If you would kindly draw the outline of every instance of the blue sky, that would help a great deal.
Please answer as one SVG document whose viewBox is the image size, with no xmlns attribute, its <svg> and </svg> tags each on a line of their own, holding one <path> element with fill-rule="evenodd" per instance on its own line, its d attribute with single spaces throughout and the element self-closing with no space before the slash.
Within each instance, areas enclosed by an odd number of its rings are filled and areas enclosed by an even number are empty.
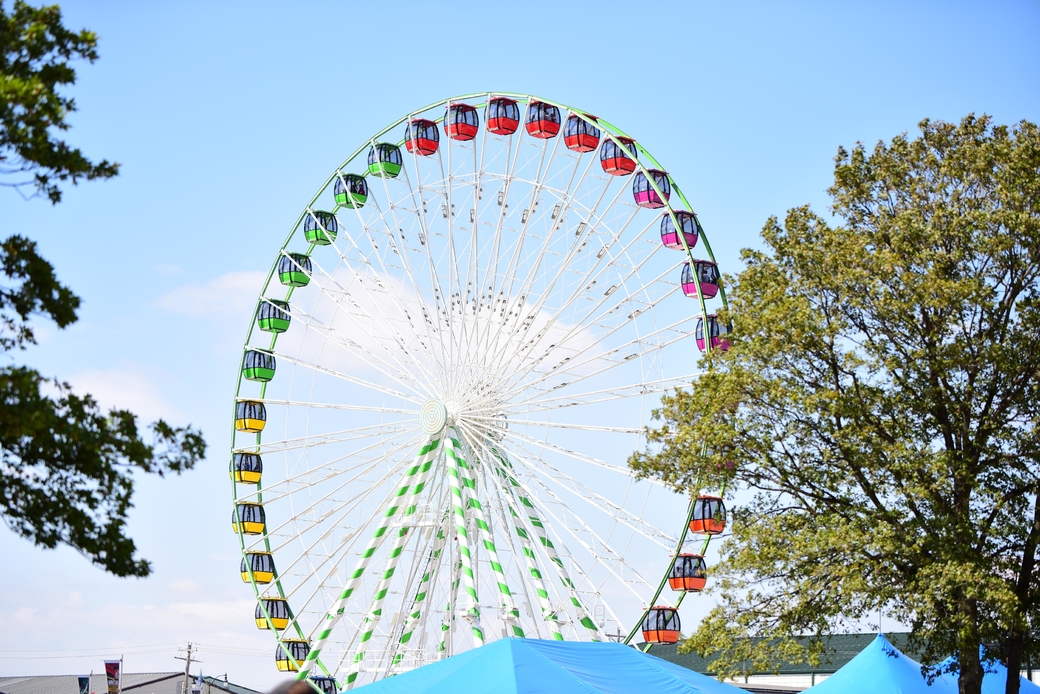
<svg viewBox="0 0 1040 694">
<path fill-rule="evenodd" d="M 807 202 L 824 212 L 835 149 L 913 131 L 922 118 L 956 120 L 970 112 L 990 114 L 1001 123 L 1040 119 L 1040 5 L 1034 2 L 670 3 L 586 3 L 571 7 L 541 3 L 133 3 L 63 2 L 67 26 L 98 32 L 101 58 L 94 66 L 80 65 L 70 141 L 92 156 L 122 163 L 118 179 L 68 189 L 57 207 L 0 189 L 0 231 L 30 235 L 84 301 L 79 323 L 64 332 L 41 325 L 39 346 L 17 356 L 110 404 L 202 428 L 210 444 L 211 458 L 182 478 L 140 481 L 130 530 L 156 572 L 145 581 L 111 579 L 69 549 L 45 552 L 2 530 L 0 674 L 69 673 L 100 669 L 102 658 L 125 654 L 129 671 L 176 670 L 175 648 L 188 640 L 203 642 L 204 672 L 259 688 L 278 679 L 270 665 L 272 642 L 250 624 L 251 597 L 237 576 L 236 542 L 228 527 L 228 418 L 242 341 L 264 275 L 301 209 L 330 172 L 369 135 L 417 107 L 457 94 L 491 89 L 543 95 L 602 116 L 632 134 L 669 169 L 695 207 L 725 271 L 739 270 L 739 248 L 755 245 L 766 218 Z M 707 602 L 683 605 L 685 625 L 693 625 Z"/>
</svg>

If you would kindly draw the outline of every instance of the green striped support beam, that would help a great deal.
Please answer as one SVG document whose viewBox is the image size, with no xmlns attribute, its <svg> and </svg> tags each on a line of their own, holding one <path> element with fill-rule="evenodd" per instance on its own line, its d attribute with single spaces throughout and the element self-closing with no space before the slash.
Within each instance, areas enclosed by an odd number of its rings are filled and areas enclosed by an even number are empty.
<svg viewBox="0 0 1040 694">
<path fill-rule="evenodd" d="M 366 652 L 367 647 L 382 617 L 384 603 L 399 561 L 409 537 L 409 528 L 407 521 L 415 515 L 419 499 L 424 491 L 434 457 L 426 457 L 416 477 L 404 511 L 401 517 L 401 525 L 396 532 L 393 543 L 387 554 L 386 565 L 375 591 L 374 598 L 364 622 L 364 630 L 360 637 L 357 651 L 345 681 L 345 689 L 351 689 L 359 674 Z"/>
<path fill-rule="evenodd" d="M 510 492 L 524 508 L 529 522 L 540 542 L 546 554 L 555 566 L 561 581 L 567 591 L 573 605 L 576 609 L 580 622 L 589 632 L 593 641 L 601 641 L 601 635 L 594 621 L 590 618 L 577 593 L 576 587 L 570 578 L 565 566 L 554 545 L 548 536 L 548 532 L 540 518 L 536 514 L 536 508 L 530 498 L 524 495 L 522 485 L 510 473 L 513 465 L 504 457 L 499 459 L 508 467 L 506 476 L 510 484 Z"/>
<path fill-rule="evenodd" d="M 513 637 L 524 638 L 525 634 L 519 623 L 519 611 L 508 585 L 493 539 L 493 535 L 487 521 L 487 517 L 477 496 L 475 479 L 464 459 L 459 459 L 463 485 L 463 495 L 467 509 L 471 510 L 476 526 L 481 537 L 481 541 L 496 579 L 504 620 L 509 624 Z M 461 448 L 459 441 L 452 439 L 452 445 L 456 448 Z"/>
<path fill-rule="evenodd" d="M 433 548 L 427 563 L 427 568 L 420 580 L 413 603 L 413 610 L 406 619 L 399 642 L 392 660 L 392 667 L 396 668 L 401 662 L 405 656 L 404 652 L 410 642 L 416 627 L 422 615 L 422 610 L 427 597 L 432 576 L 436 573 L 442 551 L 446 540 L 447 534 L 442 527 L 437 533 Z"/>
<path fill-rule="evenodd" d="M 449 600 L 446 606 L 445 619 L 441 625 L 441 638 L 438 648 L 438 657 L 443 659 L 447 647 L 446 640 L 452 627 L 452 624 L 455 618 L 455 608 L 457 604 L 458 590 L 461 580 L 462 563 L 461 559 L 454 562 L 452 572 L 452 577 L 450 585 L 450 595 Z"/>
<path fill-rule="evenodd" d="M 514 530 L 520 541 L 521 548 L 538 601 L 539 607 L 543 617 L 552 634 L 554 640 L 562 641 L 564 638 L 560 630 L 558 618 L 551 604 L 542 573 L 538 566 L 536 553 L 530 535 L 523 526 L 520 516 L 511 500 L 511 495 L 508 490 L 500 487 L 501 492 L 513 522 Z M 497 475 L 507 482 L 509 478 L 505 470 L 505 466 L 498 451 L 492 447 L 491 454 L 496 460 L 495 471 Z"/>
<path fill-rule="evenodd" d="M 402 508 L 402 499 L 411 487 L 416 477 L 425 464 L 432 463 L 441 445 L 441 440 L 432 438 L 422 447 L 405 474 L 399 487 L 388 502 L 386 510 L 379 524 L 339 597 L 327 613 L 317 639 L 304 662 L 300 664 L 296 680 L 301 681 L 307 678 L 337 622 L 345 610 L 348 603 L 373 556 L 386 538 L 389 527 Z"/>
<path fill-rule="evenodd" d="M 456 522 L 456 531 L 462 565 L 461 570 L 462 587 L 467 597 L 467 619 L 471 625 L 475 648 L 483 645 L 485 639 L 480 624 L 479 600 L 476 590 L 470 540 L 466 526 L 466 510 L 463 498 L 461 473 L 462 455 L 456 443 L 457 432 L 451 429 L 451 436 L 446 437 L 445 448 L 448 476 L 452 501 Z"/>
</svg>

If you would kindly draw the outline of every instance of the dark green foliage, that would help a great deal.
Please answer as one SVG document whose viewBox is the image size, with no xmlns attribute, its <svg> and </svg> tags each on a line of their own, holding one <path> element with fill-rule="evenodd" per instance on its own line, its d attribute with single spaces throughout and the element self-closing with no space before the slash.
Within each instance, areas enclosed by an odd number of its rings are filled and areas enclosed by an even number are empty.
<svg viewBox="0 0 1040 694">
<path fill-rule="evenodd" d="M 932 662 L 957 652 L 962 694 L 977 694 L 981 685 L 980 643 L 1000 643 L 1012 672 L 1039 646 L 1028 633 L 1040 599 L 1035 560 L 1040 531 L 1040 403 L 1040 132 L 1031 122 L 1008 128 L 969 116 L 959 124 L 924 121 L 920 138 L 899 137 L 868 150 L 839 151 L 831 195 L 837 227 L 805 208 L 791 209 L 782 223 L 772 218 L 763 230 L 765 251 L 744 250 L 745 269 L 729 286 L 735 330 L 732 349 L 707 357 L 707 371 L 692 390 L 666 398 L 650 439 L 657 447 L 631 457 L 633 469 L 681 488 L 727 483 L 749 501 L 733 513 L 733 536 L 723 544 L 721 565 L 712 570 L 723 598 L 685 647 L 720 655 L 719 668 L 734 673 L 744 660 L 765 668 L 776 658 L 814 658 L 819 647 L 805 648 L 792 637 L 842 631 L 848 619 L 869 620 L 879 609 L 913 628 L 914 645 Z M 737 641 L 743 635 L 771 637 L 772 642 Z"/>
<path fill-rule="evenodd" d="M 59 6 L 35 8 L 20 0 L 15 0 L 10 12 L 0 2 L 0 185 L 21 189 L 26 186 L 33 186 L 38 194 L 45 194 L 52 203 L 59 202 L 62 194 L 56 182 L 67 181 L 75 185 L 81 179 L 89 180 L 110 178 L 118 174 L 119 165 L 104 160 L 94 165 L 81 151 L 54 137 L 55 131 L 69 130 L 65 118 L 76 109 L 74 99 L 59 95 L 58 88 L 75 83 L 75 72 L 69 63 L 77 58 L 93 63 L 97 58 L 97 36 L 89 31 L 72 32 L 62 26 Z"/>
<path fill-rule="evenodd" d="M 205 444 L 197 431 L 175 428 L 160 420 L 152 425 L 152 444 L 143 441 L 134 414 L 124 410 L 112 410 L 104 415 L 89 396 L 80 397 L 70 392 L 68 385 L 42 378 L 36 371 L 22 367 L 0 368 L 0 502 L 6 523 L 16 532 L 49 549 L 60 543 L 72 546 L 97 565 L 118 576 L 146 576 L 150 571 L 149 562 L 134 558 L 134 542 L 124 535 L 127 514 L 131 506 L 134 470 L 150 473 L 180 472 L 191 468 L 205 453 Z"/>
<path fill-rule="evenodd" d="M 72 394 L 68 385 L 21 366 L 0 367 L 0 514 L 11 529 L 43 547 L 71 546 L 97 565 L 118 576 L 148 576 L 149 562 L 135 557 L 136 546 L 124 533 L 132 496 L 135 472 L 163 474 L 191 469 L 204 456 L 206 444 L 193 428 L 175 428 L 160 420 L 151 425 L 151 443 L 143 440 L 134 415 L 122 409 L 102 413 L 93 399 Z M 73 84 L 76 75 L 67 62 L 75 57 L 96 60 L 96 36 L 88 30 L 75 34 L 62 27 L 57 6 L 37 9 L 17 0 L 9 14 L 0 3 L 0 176 L 15 176 L 14 181 L 0 179 L 0 186 L 32 185 L 56 204 L 62 197 L 56 182 L 113 177 L 119 167 L 106 161 L 93 165 L 77 150 L 51 138 L 51 130 L 67 130 L 64 117 L 75 108 L 73 102 L 56 94 L 55 87 Z M 80 299 L 56 278 L 53 266 L 38 254 L 35 242 L 15 234 L 0 244 L 0 263 L 5 281 L 0 282 L 0 350 L 7 352 L 35 344 L 31 320 L 40 316 L 63 328 L 76 322 Z M 29 182 L 17 177 L 32 172 Z"/>
</svg>

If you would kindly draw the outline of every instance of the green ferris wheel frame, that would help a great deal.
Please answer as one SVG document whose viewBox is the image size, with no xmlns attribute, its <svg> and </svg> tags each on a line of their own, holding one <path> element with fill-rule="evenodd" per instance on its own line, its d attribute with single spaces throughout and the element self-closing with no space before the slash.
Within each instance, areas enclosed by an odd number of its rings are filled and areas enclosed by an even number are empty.
<svg viewBox="0 0 1040 694">
<path fill-rule="evenodd" d="M 296 238 L 316 202 L 342 175 L 349 165 L 378 143 L 383 136 L 420 115 L 442 106 L 447 108 L 451 103 L 483 99 L 483 103 L 472 104 L 478 109 L 485 108 L 493 98 L 502 97 L 514 100 L 519 104 L 539 102 L 554 106 L 601 130 L 604 137 L 620 147 L 633 143 L 639 155 L 633 157 L 637 169 L 661 200 L 676 230 L 681 230 L 682 226 L 676 216 L 676 210 L 693 210 L 679 185 L 669 176 L 672 197 L 665 196 L 649 169 L 665 169 L 644 147 L 619 128 L 601 118 L 591 116 L 586 112 L 549 99 L 511 92 L 482 92 L 461 95 L 436 101 L 404 116 L 373 135 L 346 158 L 318 189 L 293 224 L 265 280 L 258 309 L 277 274 L 279 263 L 288 253 L 289 244 Z M 653 595 L 648 601 L 646 609 L 627 634 L 624 643 L 630 643 L 639 631 L 642 620 L 659 598 L 667 583 L 672 566 L 686 541 L 698 491 L 695 490 L 675 548 Z M 326 675 L 333 676 L 320 658 L 322 643 L 334 625 L 337 616 L 330 610 L 329 621 L 322 630 L 323 636 L 303 662 L 296 661 L 287 648 L 286 653 L 296 666 L 298 680 L 313 674 L 316 668 Z M 250 562 L 246 561 L 245 565 L 258 607 L 280 646 L 284 646 L 286 635 L 276 629 L 264 602 Z M 708 318 L 709 314 L 701 288 L 700 273 L 693 272 L 697 303 L 705 337 L 705 350 L 713 349 Z M 420 451 L 416 461 L 429 457 L 430 451 L 445 444 L 449 460 L 455 456 L 450 436 L 446 444 L 436 441 L 432 438 Z M 715 263 L 715 257 L 704 229 L 694 214 L 699 239 L 710 261 Z M 236 387 L 235 408 L 240 401 L 256 399 L 252 397 L 242 397 L 245 361 L 244 355 Z M 684 233 L 677 233 L 682 249 L 692 268 L 695 260 Z M 240 522 L 237 529 L 240 550 L 244 558 L 247 554 L 245 524 Z M 232 474 L 232 504 L 236 514 L 240 497 L 237 482 Z M 245 342 L 247 350 L 257 324 L 255 311 L 251 318 Z M 253 484 L 255 503 L 263 504 L 263 482 Z M 287 597 L 277 572 L 272 581 L 279 596 Z M 299 623 L 293 620 L 293 627 L 298 640 L 308 639 Z M 729 308 L 724 287 L 720 284 L 718 292 L 723 308 Z M 268 350 L 273 352 L 280 334 L 276 332 L 271 334 Z M 231 456 L 243 449 L 236 442 L 233 427 Z M 288 303 L 296 288 L 289 285 L 282 300 Z M 319 244 L 311 242 L 303 255 L 310 256 Z M 700 554 L 705 554 L 712 536 L 706 535 Z M 687 594 L 681 591 L 675 602 L 678 608 Z M 264 543 L 267 553 L 272 551 L 270 540 L 265 534 Z M 261 383 L 260 398 L 264 398 L 268 383 Z M 259 431 L 256 435 L 256 445 L 259 452 L 262 435 Z M 439 126 L 444 118 L 432 119 Z M 403 140 L 396 143 L 399 148 L 405 144 Z"/>
</svg>

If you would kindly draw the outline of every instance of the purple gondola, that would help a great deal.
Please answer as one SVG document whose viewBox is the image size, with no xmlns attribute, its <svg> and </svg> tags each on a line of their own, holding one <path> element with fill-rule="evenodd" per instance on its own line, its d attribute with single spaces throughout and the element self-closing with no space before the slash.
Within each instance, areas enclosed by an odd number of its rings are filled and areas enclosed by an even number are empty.
<svg viewBox="0 0 1040 694">
<path fill-rule="evenodd" d="M 705 260 L 695 260 L 694 265 L 700 284 L 700 288 L 705 299 L 713 298 L 718 294 L 720 277 L 717 265 L 713 262 Z M 689 262 L 684 264 L 681 279 L 683 293 L 688 297 L 697 297 L 697 286 L 694 275 Z"/>
<path fill-rule="evenodd" d="M 662 216 L 660 228 L 662 243 L 666 248 L 679 250 L 683 250 L 682 241 L 674 223 L 677 222 L 689 248 L 695 247 L 699 237 L 699 225 L 695 215 L 691 212 L 680 210 L 674 212 L 676 222 L 673 222 L 672 214 L 666 211 Z"/>
<path fill-rule="evenodd" d="M 727 325 L 718 320 L 716 314 L 709 314 L 707 317 L 709 326 L 708 335 L 712 349 L 720 349 L 723 351 L 727 351 L 731 343 L 724 337 L 731 332 L 731 328 Z M 695 330 L 695 336 L 698 348 L 702 352 L 706 351 L 706 342 L 704 326 L 704 317 L 702 316 L 697 319 Z"/>
<path fill-rule="evenodd" d="M 642 171 L 638 172 L 633 183 L 633 195 L 635 203 L 639 206 L 650 209 L 657 209 L 663 207 L 670 196 L 671 190 L 670 183 L 667 172 L 650 168 L 648 172 L 660 191 L 660 196 Z"/>
</svg>

